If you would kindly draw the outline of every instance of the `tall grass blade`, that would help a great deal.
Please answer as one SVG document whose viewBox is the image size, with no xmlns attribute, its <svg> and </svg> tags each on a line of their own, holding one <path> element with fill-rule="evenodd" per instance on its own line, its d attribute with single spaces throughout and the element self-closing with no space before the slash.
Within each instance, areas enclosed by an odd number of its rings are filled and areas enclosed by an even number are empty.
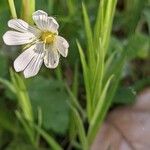
<svg viewBox="0 0 150 150">
<path fill-rule="evenodd" d="M 78 133 L 78 134 L 82 147 L 83 150 L 88 150 L 88 145 L 86 135 L 84 128 L 84 126 L 81 118 L 80 117 L 80 116 L 76 109 L 72 107 L 73 112 L 74 122 L 75 122 Z"/>
<path fill-rule="evenodd" d="M 89 83 L 90 83 L 89 77 L 90 75 L 88 71 L 88 67 L 85 59 L 85 56 L 81 47 L 78 41 L 77 40 L 77 45 L 79 50 L 80 58 L 82 66 L 84 79 L 85 87 L 86 91 L 87 105 L 87 115 L 89 120 L 90 120 L 92 113 L 91 115 L 92 112 L 92 108 L 91 99 L 90 95 L 91 97 L 91 91 Z"/>
<path fill-rule="evenodd" d="M 8 87 L 11 92 L 15 94 L 16 92 L 16 90 L 12 83 L 5 79 L 1 78 L 0 79 L 0 84 L 1 82 L 4 86 Z"/>
<path fill-rule="evenodd" d="M 20 121 L 24 128 L 28 136 L 30 141 L 31 141 L 32 145 L 35 145 L 34 138 L 33 130 L 30 125 L 27 121 L 19 111 L 17 111 L 15 112 L 18 119 Z"/>
<path fill-rule="evenodd" d="M 12 82 L 14 87 L 15 87 L 15 91 L 17 91 L 16 94 L 18 101 L 20 107 L 26 120 L 27 120 L 31 122 L 33 122 L 33 115 L 32 108 L 28 94 L 25 84 L 22 78 L 16 73 L 11 69 L 10 72 Z"/>
<path fill-rule="evenodd" d="M 98 10 L 96 21 L 94 28 L 94 44 L 95 48 L 97 48 L 100 36 L 101 37 L 103 37 L 102 33 L 103 29 L 104 17 L 104 0 L 100 0 Z"/>
<path fill-rule="evenodd" d="M 99 127 L 102 121 L 102 117 L 101 114 L 106 98 L 107 92 L 111 81 L 113 77 L 113 74 L 108 80 L 104 88 L 100 97 L 94 113 L 93 116 L 92 121 L 91 119 L 88 135 L 88 140 L 90 144 L 91 144 L 91 143 L 95 137 L 97 132 L 98 132 Z"/>
<path fill-rule="evenodd" d="M 53 150 L 63 150 L 61 146 L 56 142 L 58 141 L 54 141 L 56 140 L 41 128 L 39 126 L 35 125 L 33 125 L 34 127 L 41 136 L 46 140 L 48 144 L 52 149 Z"/>
<path fill-rule="evenodd" d="M 92 70 L 92 66 L 95 65 L 95 61 L 94 57 L 95 59 L 93 48 L 93 36 L 90 22 L 89 17 L 87 13 L 87 11 L 84 3 L 82 3 L 82 8 L 84 20 L 85 30 L 86 32 L 87 42 L 88 56 L 87 54 L 88 58 L 91 71 Z"/>
</svg>

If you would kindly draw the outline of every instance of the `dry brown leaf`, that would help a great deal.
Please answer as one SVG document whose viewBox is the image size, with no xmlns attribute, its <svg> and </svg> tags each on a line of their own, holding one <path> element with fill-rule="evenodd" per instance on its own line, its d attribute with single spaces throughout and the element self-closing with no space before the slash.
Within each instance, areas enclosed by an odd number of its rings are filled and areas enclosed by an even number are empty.
<svg viewBox="0 0 150 150">
<path fill-rule="evenodd" d="M 150 89 L 147 89 L 142 92 L 137 96 L 137 100 L 135 104 L 132 106 L 124 107 L 120 107 L 110 112 L 106 120 L 98 134 L 92 146 L 91 150 L 150 150 Z"/>
</svg>

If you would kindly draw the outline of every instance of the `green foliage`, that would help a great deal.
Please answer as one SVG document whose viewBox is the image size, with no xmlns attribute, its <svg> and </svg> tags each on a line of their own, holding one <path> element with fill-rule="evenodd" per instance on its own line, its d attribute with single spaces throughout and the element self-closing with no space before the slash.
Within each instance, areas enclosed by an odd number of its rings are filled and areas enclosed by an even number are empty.
<svg viewBox="0 0 150 150">
<path fill-rule="evenodd" d="M 0 150 L 4 146 L 8 149 L 16 150 L 33 149 L 39 149 L 44 150 L 49 149 L 60 150 L 64 148 L 81 149 L 88 150 L 104 120 L 110 107 L 115 107 L 119 105 L 123 105 L 132 104 L 135 99 L 136 93 L 149 85 L 150 81 L 149 77 L 145 77 L 149 74 L 150 38 L 149 40 L 150 28 L 150 5 L 149 0 L 124 0 L 123 3 L 118 2 L 116 13 L 115 14 L 116 0 L 100 0 L 99 5 L 97 0 L 87 0 L 83 3 L 79 0 L 32 0 L 30 4 L 26 0 L 20 1 L 14 0 L 18 18 L 23 18 L 30 22 L 32 11 L 40 9 L 46 11 L 50 16 L 54 16 L 60 25 L 59 30 L 69 42 L 69 55 L 66 60 L 62 58 L 60 60 L 61 65 L 56 70 L 51 72 L 47 69 L 40 71 L 41 76 L 26 80 L 20 75 L 11 71 L 11 82 L 9 79 L 8 72 L 8 68 L 13 64 L 14 58 L 10 58 L 6 53 L 2 53 L 4 48 L 2 38 L 0 42 Z M 9 10 L 9 3 L 5 0 L 1 0 L 0 11 L 0 20 L 1 24 L 0 33 L 1 38 L 8 28 L 6 23 L 10 18 L 15 17 L 15 9 L 12 4 L 10 6 L 11 10 Z M 138 64 L 138 68 L 135 66 L 136 60 L 149 63 L 143 64 Z M 124 77 L 131 82 L 129 86 L 125 85 Z M 12 50 L 9 46 L 6 48 L 8 53 Z M 129 68 L 124 69 L 124 64 L 128 64 Z M 126 75 L 121 72 L 126 70 Z M 79 60 L 80 59 L 82 68 L 80 67 Z M 13 3 L 13 0 L 8 1 Z M 144 68 L 148 69 L 145 72 Z"/>
<path fill-rule="evenodd" d="M 27 90 L 24 82 L 22 78 L 16 73 L 11 69 L 10 72 L 12 83 L 14 87 L 16 96 L 17 96 L 19 105 L 22 111 L 25 118 L 26 119 L 29 121 L 33 122 L 32 106 L 31 105 Z"/>
<path fill-rule="evenodd" d="M 53 79 L 46 79 L 41 77 L 37 77 L 32 80 L 29 83 L 28 87 L 29 93 L 34 111 L 35 112 L 35 116 L 37 116 L 37 109 L 40 108 L 42 112 L 42 124 L 45 129 L 50 130 L 50 129 L 57 133 L 63 134 L 66 133 L 67 129 L 68 129 L 69 117 L 69 106 L 67 102 L 68 101 L 68 97 L 65 91 L 64 90 L 64 86 L 63 82 Z"/>
<path fill-rule="evenodd" d="M 74 122 L 76 126 L 79 137 L 80 143 L 81 141 L 82 148 L 83 150 L 87 150 L 89 146 L 88 147 L 89 142 L 88 144 L 87 141 L 86 137 L 87 139 L 86 135 L 83 122 L 82 123 L 82 118 L 81 120 L 79 113 L 75 110 L 77 109 L 72 108 L 73 112 L 73 116 Z"/>
<path fill-rule="evenodd" d="M 143 14 L 148 25 L 149 33 L 150 35 L 150 3 L 149 6 L 148 6 L 144 9 Z"/>
<path fill-rule="evenodd" d="M 133 104 L 135 102 L 136 92 L 134 88 L 132 87 L 127 87 L 129 88 L 125 87 L 122 87 L 118 88 L 118 89 L 115 96 L 114 96 L 113 100 L 113 104 L 122 104 L 122 105 L 126 104 L 130 105 L 128 104 Z"/>
<path fill-rule="evenodd" d="M 36 148 L 31 145 L 30 144 L 25 142 L 21 139 L 18 138 L 18 139 L 13 140 L 8 146 L 6 149 L 7 150 L 20 150 L 20 146 L 21 148 L 21 150 L 28 150 L 26 149 L 31 150 L 36 150 Z M 43 148 L 42 150 L 44 150 Z"/>
<path fill-rule="evenodd" d="M 99 7 L 94 30 L 95 33 L 93 33 L 91 27 L 89 17 L 86 10 L 84 3 L 83 6 L 83 15 L 87 40 L 87 52 L 88 52 L 86 56 L 84 54 L 80 44 L 77 42 L 78 47 L 81 61 L 82 65 L 84 81 L 85 85 L 87 102 L 87 114 L 89 126 L 88 135 L 88 144 L 92 144 L 101 123 L 102 123 L 103 116 L 102 109 L 107 110 L 107 108 L 103 108 L 106 100 L 106 91 L 107 93 L 109 87 L 110 81 L 112 77 L 111 75 L 114 73 L 114 69 L 112 72 L 106 79 L 106 85 L 104 84 L 103 86 L 104 74 L 105 62 L 105 58 L 107 55 L 107 49 L 109 44 L 110 34 L 115 8 L 116 2 L 115 0 L 108 1 L 108 4 L 107 2 L 102 0 L 100 3 Z M 87 55 L 87 59 L 86 61 L 86 57 Z M 103 10 L 106 9 L 105 11 Z"/>
<path fill-rule="evenodd" d="M 0 68 L 0 77 L 2 77 L 6 75 L 8 67 L 7 68 L 8 61 L 7 63 L 7 58 L 2 54 L 0 54 L 0 61 L 1 59 Z"/>
<path fill-rule="evenodd" d="M 5 32 L 7 28 L 6 24 L 7 26 L 7 21 L 9 18 L 9 12 L 7 4 L 7 1 L 5 0 L 1 0 L 0 11 L 0 16 L 1 14 L 0 21 L 1 24 L 0 33 L 1 38 L 2 36 Z"/>
<path fill-rule="evenodd" d="M 140 58 L 145 58 L 149 56 L 150 52 L 150 40 L 149 36 L 148 36 L 144 34 L 139 33 L 135 34 L 129 37 L 127 46 L 126 47 L 126 48 L 128 52 L 128 57 L 131 59 L 139 57 Z"/>
<path fill-rule="evenodd" d="M 62 150 L 61 146 L 52 138 L 54 137 L 52 137 L 46 132 L 37 126 L 34 126 L 38 133 L 46 140 L 50 147 L 54 150 Z"/>
</svg>

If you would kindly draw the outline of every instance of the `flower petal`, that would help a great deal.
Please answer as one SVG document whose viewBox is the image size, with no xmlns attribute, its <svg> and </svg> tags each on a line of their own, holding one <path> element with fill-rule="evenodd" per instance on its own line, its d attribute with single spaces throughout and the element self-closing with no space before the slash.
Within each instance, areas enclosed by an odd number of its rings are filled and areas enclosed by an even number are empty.
<svg viewBox="0 0 150 150">
<path fill-rule="evenodd" d="M 8 25 L 9 27 L 21 32 L 27 32 L 28 31 L 28 27 L 29 27 L 28 23 L 27 23 L 24 21 L 20 19 L 12 19 L 8 21 Z"/>
<path fill-rule="evenodd" d="M 59 52 L 63 57 L 67 57 L 68 53 L 69 44 L 68 43 L 63 37 L 59 36 L 57 36 L 56 39 L 56 44 L 55 42 L 56 46 L 56 47 Z"/>
<path fill-rule="evenodd" d="M 39 10 L 33 13 L 33 19 L 35 23 L 40 30 L 47 31 L 47 30 L 52 32 L 56 32 L 57 34 L 57 30 L 59 26 L 56 20 L 52 17 L 48 17 L 48 14 L 41 10 Z"/>
<path fill-rule="evenodd" d="M 45 66 L 48 68 L 55 68 L 58 66 L 59 60 L 59 56 L 60 58 L 58 51 L 56 49 L 55 50 L 53 46 L 49 46 L 47 50 L 46 49 L 46 53 L 44 59 Z"/>
<path fill-rule="evenodd" d="M 34 48 L 35 53 L 34 57 L 32 59 L 29 63 L 28 65 L 25 69 L 23 73 L 24 73 L 25 78 L 28 78 L 36 75 L 39 71 L 43 62 L 43 58 L 45 53 L 44 48 L 44 47 L 43 43 L 37 43 L 36 46 L 35 50 Z"/>
<path fill-rule="evenodd" d="M 3 38 L 4 42 L 8 45 L 21 45 L 25 44 L 30 43 L 35 39 L 35 36 L 31 33 L 30 32 L 24 33 L 13 31 L 7 31 L 3 36 Z"/>
<path fill-rule="evenodd" d="M 23 71 L 32 59 L 34 57 L 35 53 L 34 49 L 35 47 L 35 45 L 32 45 L 32 46 L 19 55 L 14 62 L 14 68 L 16 72 L 18 72 Z"/>
<path fill-rule="evenodd" d="M 56 20 L 52 17 L 48 17 L 47 23 L 48 22 L 47 26 L 47 30 L 52 32 L 56 32 L 56 34 L 59 27 L 59 25 Z"/>
<path fill-rule="evenodd" d="M 24 21 L 20 19 L 12 19 L 8 21 L 8 25 L 9 27 L 21 32 L 30 32 L 34 34 L 35 35 L 39 34 L 40 31 L 38 29 L 31 26 L 29 26 L 29 24 Z"/>
<path fill-rule="evenodd" d="M 34 12 L 32 16 L 35 23 L 40 30 L 46 30 L 47 28 L 47 20 L 48 16 L 47 13 L 41 10 L 37 10 L 39 11 Z"/>
<path fill-rule="evenodd" d="M 32 17 L 39 15 L 44 15 L 48 16 L 48 14 L 42 10 L 39 10 L 35 11 L 32 15 L 34 16 Z"/>
</svg>

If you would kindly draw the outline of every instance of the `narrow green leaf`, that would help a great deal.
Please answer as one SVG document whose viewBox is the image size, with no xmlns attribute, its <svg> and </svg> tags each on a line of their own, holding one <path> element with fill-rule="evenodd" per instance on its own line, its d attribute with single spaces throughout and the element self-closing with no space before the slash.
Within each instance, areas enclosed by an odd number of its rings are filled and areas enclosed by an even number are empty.
<svg viewBox="0 0 150 150">
<path fill-rule="evenodd" d="M 33 122 L 33 115 L 32 108 L 28 94 L 25 84 L 22 78 L 16 73 L 11 69 L 10 72 L 12 82 L 15 88 L 17 98 L 18 98 L 18 102 L 20 106 L 20 107 L 22 110 L 25 118 L 29 121 Z"/>
<path fill-rule="evenodd" d="M 77 40 L 77 44 L 79 51 L 80 57 L 82 65 L 84 80 L 84 81 L 86 92 L 86 94 L 87 98 L 86 96 L 87 100 L 87 111 L 88 119 L 90 120 L 92 113 L 91 115 L 92 112 L 92 108 L 91 99 L 90 95 L 91 97 L 91 91 L 89 81 L 90 83 L 89 76 L 90 76 L 88 72 L 88 68 L 85 58 L 85 56 L 81 47 L 78 41 Z"/>
<path fill-rule="evenodd" d="M 88 56 L 87 54 L 89 63 L 90 66 L 91 71 L 92 70 L 92 66 L 95 65 L 95 59 L 93 58 L 95 58 L 94 54 L 93 43 L 93 36 L 91 27 L 89 17 L 87 13 L 87 11 L 84 3 L 82 3 L 82 8 L 84 20 L 85 30 L 86 32 L 87 42 Z"/>
<path fill-rule="evenodd" d="M 67 0 L 67 4 L 69 12 L 69 14 L 70 16 L 74 14 L 76 11 L 75 12 L 75 7 L 74 0 Z"/>
<path fill-rule="evenodd" d="M 74 73 L 74 77 L 73 81 L 72 90 L 75 97 L 77 97 L 78 91 L 78 83 L 79 85 L 78 81 L 79 82 L 78 78 L 79 74 L 78 67 L 78 61 L 75 65 Z"/>
<path fill-rule="evenodd" d="M 18 111 L 15 112 L 18 119 L 20 121 L 24 128 L 28 136 L 30 141 L 31 141 L 32 145 L 35 145 L 34 140 L 34 136 L 32 127 L 30 125 L 25 119 L 22 114 Z"/>
<path fill-rule="evenodd" d="M 93 115 L 92 119 L 90 123 L 90 126 L 88 134 L 88 140 L 90 144 L 91 142 L 95 138 L 97 131 L 98 133 L 99 126 L 102 121 L 102 118 L 101 113 L 105 102 L 108 89 L 111 81 L 113 77 L 113 74 L 108 80 L 104 88 L 100 97 L 97 105 L 95 109 L 95 111 Z"/>
<path fill-rule="evenodd" d="M 84 118 L 86 117 L 84 116 L 86 116 L 84 111 L 77 99 L 74 95 L 70 88 L 69 88 L 67 84 L 66 83 L 66 88 L 69 95 L 70 95 L 71 101 L 71 105 L 77 108 L 81 113 Z"/>
<path fill-rule="evenodd" d="M 51 15 L 53 13 L 54 1 L 55 0 L 48 0 L 48 5 L 47 3 L 49 12 Z"/>
<path fill-rule="evenodd" d="M 79 138 L 82 146 L 82 150 L 88 150 L 88 145 L 86 135 L 84 128 L 84 126 L 81 118 L 80 117 L 80 116 L 76 109 L 72 107 L 73 112 L 74 116 L 74 122 L 75 122 L 78 133 Z"/>
<path fill-rule="evenodd" d="M 102 44 L 101 37 L 99 40 L 98 52 L 99 51 L 97 55 L 97 62 L 94 73 L 93 81 L 92 92 L 93 102 L 92 100 L 93 104 L 92 102 L 93 106 L 93 110 L 95 110 L 95 106 L 97 106 L 97 104 L 99 97 L 101 93 L 102 84 L 104 71 L 104 50 Z"/>
<path fill-rule="evenodd" d="M 15 87 L 14 87 L 12 83 L 5 79 L 1 78 L 0 77 L 0 82 L 4 85 L 9 88 L 12 93 L 16 93 Z"/>
<path fill-rule="evenodd" d="M 56 68 L 56 75 L 58 80 L 60 81 L 64 80 L 63 79 L 62 69 L 60 65 Z"/>
<path fill-rule="evenodd" d="M 42 111 L 40 107 L 37 108 L 38 114 L 38 121 L 37 125 L 40 129 L 42 125 Z M 40 139 L 40 135 L 41 134 L 37 133 L 36 138 L 36 145 L 38 146 Z"/>
<path fill-rule="evenodd" d="M 104 73 L 106 75 L 108 71 L 109 73 L 110 66 L 112 65 L 113 61 L 115 58 L 115 56 L 117 53 L 115 50 L 107 59 L 105 64 Z"/>
<path fill-rule="evenodd" d="M 92 42 L 93 38 L 92 35 L 92 31 L 90 23 L 89 16 L 88 16 L 86 8 L 84 3 L 82 3 L 82 8 L 84 20 L 85 29 L 87 38 L 88 46 L 89 47 L 91 47 L 93 43 Z"/>
<path fill-rule="evenodd" d="M 38 131 L 40 135 L 46 140 L 50 147 L 54 150 L 63 150 L 61 146 L 55 141 L 56 140 L 41 128 L 39 126 L 35 125 L 33 125 L 34 127 L 37 131 L 37 133 Z"/>
<path fill-rule="evenodd" d="M 99 5 L 97 16 L 96 21 L 94 28 L 94 40 L 95 48 L 99 47 L 98 46 L 99 38 L 102 37 L 103 37 L 102 34 L 103 29 L 104 25 L 103 27 L 104 19 L 104 0 L 100 0 Z"/>
<path fill-rule="evenodd" d="M 107 5 L 105 14 L 104 25 L 103 25 L 104 27 L 102 32 L 104 33 L 103 35 L 103 39 L 102 41 L 105 51 L 106 54 L 109 43 L 110 35 L 112 27 L 113 17 L 114 19 L 114 14 L 116 6 L 117 0 L 108 0 L 107 3 Z"/>
</svg>

